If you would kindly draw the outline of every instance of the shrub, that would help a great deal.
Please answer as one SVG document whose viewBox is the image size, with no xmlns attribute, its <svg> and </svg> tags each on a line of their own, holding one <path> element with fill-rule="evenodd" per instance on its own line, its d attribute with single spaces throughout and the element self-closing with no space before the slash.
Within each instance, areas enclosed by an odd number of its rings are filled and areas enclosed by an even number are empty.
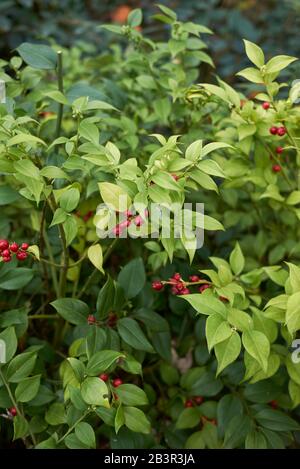
<svg viewBox="0 0 300 469">
<path fill-rule="evenodd" d="M 158 20 L 169 23 L 171 38 L 165 43 L 149 41 L 137 29 L 143 17 L 139 9 L 130 13 L 127 25 L 106 27 L 128 38 L 128 46 L 91 59 L 78 48 L 61 52 L 44 45 L 22 44 L 9 63 L 4 63 L 2 75 L 7 83 L 7 100 L 0 107 L 1 235 L 0 289 L 1 293 L 0 339 L 6 344 L 6 362 L 0 365 L 0 406 L 6 419 L 4 445 L 19 438 L 26 447 L 45 448 L 280 448 L 297 446 L 299 437 L 300 369 L 296 350 L 291 350 L 300 328 L 299 319 L 300 274 L 298 240 L 298 217 L 299 115 L 297 82 L 285 100 L 281 90 L 287 85 L 277 82 L 278 74 L 296 59 L 288 56 L 272 57 L 266 64 L 262 49 L 245 40 L 246 55 L 254 65 L 238 74 L 257 85 L 258 94 L 250 101 L 220 79 L 214 84 L 195 84 L 202 63 L 213 65 L 200 35 L 211 31 L 190 22 L 182 24 L 172 11 L 162 6 Z M 164 237 L 162 219 L 158 217 L 152 226 L 147 222 L 154 219 L 153 202 L 164 212 L 171 206 L 171 227 L 176 226 L 176 216 L 186 214 L 186 203 L 205 203 L 205 215 L 192 209 L 190 230 L 177 237 Z M 198 250 L 195 228 L 205 229 L 205 246 Z M 104 238 L 108 225 L 114 237 Z"/>
</svg>

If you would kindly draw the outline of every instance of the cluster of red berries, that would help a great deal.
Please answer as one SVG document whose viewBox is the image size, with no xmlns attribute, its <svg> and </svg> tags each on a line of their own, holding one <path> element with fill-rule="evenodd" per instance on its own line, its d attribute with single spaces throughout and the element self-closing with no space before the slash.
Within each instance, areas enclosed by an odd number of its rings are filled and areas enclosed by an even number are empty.
<svg viewBox="0 0 300 469">
<path fill-rule="evenodd" d="M 123 380 L 120 378 L 116 378 L 112 380 L 112 386 L 116 388 L 123 384 Z M 109 379 L 109 375 L 107 373 L 103 373 L 99 375 L 99 377 L 102 381 L 107 382 Z"/>
<path fill-rule="evenodd" d="M 202 396 L 196 396 L 191 399 L 188 399 L 186 400 L 184 405 L 186 408 L 190 408 L 196 406 L 194 405 L 199 405 L 203 403 L 204 400 Z"/>
<path fill-rule="evenodd" d="M 89 219 L 93 217 L 93 211 L 89 211 L 85 214 L 83 215 L 78 211 L 77 210 L 76 215 L 77 217 L 82 219 L 84 222 L 88 222 Z"/>
<path fill-rule="evenodd" d="M 274 135 L 278 135 L 280 137 L 284 136 L 287 132 L 286 128 L 283 126 L 278 127 L 276 126 L 272 126 L 269 130 L 270 134 L 276 136 Z M 272 167 L 272 171 L 275 173 L 277 173 L 281 171 L 282 169 L 281 165 L 279 164 L 274 164 Z M 275 152 L 279 155 L 283 153 L 284 149 L 282 146 L 277 146 L 275 150 Z M 272 155 L 271 158 L 272 160 Z"/>
<path fill-rule="evenodd" d="M 12 259 L 12 255 L 16 254 L 16 258 L 20 261 L 24 261 L 28 256 L 27 251 L 29 247 L 29 243 L 22 243 L 20 247 L 16 242 L 11 243 L 11 244 L 5 239 L 1 239 L 0 242 L 0 253 L 3 262 L 10 262 Z"/>
<path fill-rule="evenodd" d="M 106 323 L 108 327 L 113 327 L 115 326 L 118 319 L 118 317 L 115 313 L 111 312 L 110 312 Z M 87 322 L 90 326 L 91 325 L 97 324 L 97 320 L 94 314 L 89 314 L 87 318 Z"/>
<path fill-rule="evenodd" d="M 171 290 L 174 295 L 185 295 L 190 293 L 188 286 L 195 286 L 201 284 L 198 288 L 198 292 L 202 293 L 205 289 L 210 288 L 210 284 L 206 281 L 200 278 L 199 276 L 195 275 L 190 276 L 188 281 L 183 280 L 179 273 L 175 273 L 168 281 L 161 281 L 157 280 L 152 282 L 152 288 L 157 291 L 163 290 L 164 285 L 171 285 Z"/>
<path fill-rule="evenodd" d="M 281 137 L 285 135 L 287 131 L 285 127 L 283 126 L 278 127 L 276 126 L 272 126 L 269 130 L 270 134 L 275 135 L 277 135 Z"/>
<path fill-rule="evenodd" d="M 142 216 L 140 215 L 134 215 L 132 211 L 130 210 L 126 210 L 123 214 L 126 218 L 115 226 L 113 229 L 113 234 L 116 236 L 120 236 L 125 229 L 129 227 L 131 223 L 133 223 L 138 227 L 139 227 L 143 224 L 144 220 Z M 147 217 L 149 213 L 147 209 L 144 212 L 144 216 Z"/>
</svg>

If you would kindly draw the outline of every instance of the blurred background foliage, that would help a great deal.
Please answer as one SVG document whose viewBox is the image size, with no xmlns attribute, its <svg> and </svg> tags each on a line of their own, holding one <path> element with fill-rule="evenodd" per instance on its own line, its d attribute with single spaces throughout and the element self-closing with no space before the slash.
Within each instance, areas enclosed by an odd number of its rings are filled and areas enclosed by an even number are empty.
<svg viewBox="0 0 300 469">
<path fill-rule="evenodd" d="M 182 21 L 190 20 L 207 26 L 213 30 L 215 34 L 209 38 L 209 49 L 221 77 L 231 82 L 235 80 L 234 73 L 247 65 L 243 48 L 242 37 L 261 44 L 267 56 L 281 53 L 299 56 L 300 44 L 298 38 L 300 22 L 300 0 L 161 0 L 153 2 L 146 0 L 7 0 L 0 0 L 0 50 L 2 58 L 9 58 L 12 50 L 25 41 L 49 42 L 53 41 L 65 47 L 71 46 L 83 42 L 93 44 L 95 54 L 100 52 L 116 38 L 106 31 L 98 29 L 100 24 L 109 22 L 124 23 L 130 10 L 138 7 L 143 9 L 144 17 L 142 28 L 145 34 L 156 39 L 164 36 L 169 26 L 155 23 L 152 18 L 157 11 L 155 3 L 161 3 L 175 10 Z M 297 74 L 297 65 L 291 72 Z"/>
</svg>

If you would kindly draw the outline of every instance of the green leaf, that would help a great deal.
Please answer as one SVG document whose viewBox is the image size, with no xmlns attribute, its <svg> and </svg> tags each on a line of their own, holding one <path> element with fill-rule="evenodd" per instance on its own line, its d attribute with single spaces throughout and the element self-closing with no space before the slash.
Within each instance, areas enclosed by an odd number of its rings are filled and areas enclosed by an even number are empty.
<svg viewBox="0 0 300 469">
<path fill-rule="evenodd" d="M 146 394 L 142 389 L 135 385 L 131 384 L 122 384 L 115 389 L 115 393 L 119 398 L 122 404 L 132 406 L 138 406 L 147 405 L 149 402 Z"/>
<path fill-rule="evenodd" d="M 255 418 L 261 426 L 270 430 L 279 431 L 283 432 L 286 431 L 299 431 L 300 427 L 298 423 L 287 415 L 280 411 L 271 409 L 264 409 L 259 411 L 255 414 Z"/>
<path fill-rule="evenodd" d="M 244 41 L 246 53 L 251 62 L 259 68 L 260 68 L 264 65 L 265 59 L 264 54 L 261 48 L 255 44 L 249 41 L 244 39 L 243 41 Z"/>
<path fill-rule="evenodd" d="M 99 131 L 97 127 L 94 123 L 87 121 L 89 120 L 84 120 L 80 123 L 79 128 L 79 135 L 89 141 L 97 145 L 99 144 Z"/>
<path fill-rule="evenodd" d="M 13 420 L 14 433 L 13 437 L 13 441 L 20 438 L 27 436 L 29 428 L 28 423 L 25 418 L 20 415 L 16 415 Z"/>
<path fill-rule="evenodd" d="M 188 294 L 181 297 L 181 298 L 189 302 L 194 309 L 201 314 L 210 315 L 216 313 L 222 316 L 226 319 L 227 311 L 226 313 L 226 308 L 223 302 L 219 300 L 212 296 L 209 296 L 205 294 Z"/>
<path fill-rule="evenodd" d="M 24 61 L 29 65 L 34 68 L 41 69 L 55 69 L 57 62 L 57 54 L 49 46 L 41 44 L 33 44 L 24 42 L 16 49 Z"/>
<path fill-rule="evenodd" d="M 129 13 L 129 14 L 127 18 L 127 22 L 129 26 L 134 27 L 132 28 L 139 26 L 142 22 L 142 10 L 138 8 L 133 10 Z"/>
<path fill-rule="evenodd" d="M 223 317 L 219 313 L 214 313 L 207 318 L 206 323 L 206 336 L 209 352 L 217 344 L 227 339 L 232 334 L 232 330 L 230 326 L 227 321 L 225 321 Z"/>
<path fill-rule="evenodd" d="M 1 278 L 0 283 L 0 289 L 7 290 L 18 290 L 22 288 L 28 284 L 32 280 L 34 273 L 32 269 L 27 268 L 23 268 L 15 268 L 10 270 L 6 273 L 5 277 Z"/>
<path fill-rule="evenodd" d="M 64 192 L 63 193 L 59 200 L 61 208 L 67 212 L 72 212 L 77 206 L 79 202 L 80 198 L 80 193 L 78 189 L 74 188 L 71 188 Z"/>
<path fill-rule="evenodd" d="M 136 296 L 140 292 L 144 286 L 146 279 L 144 266 L 142 258 L 136 258 L 129 262 L 121 271 L 118 277 L 118 282 L 122 287 L 127 298 L 132 298 Z"/>
<path fill-rule="evenodd" d="M 58 90 L 54 90 L 52 91 L 48 91 L 43 94 L 48 97 L 61 104 L 68 105 L 68 101 L 64 94 Z"/>
<path fill-rule="evenodd" d="M 45 417 L 46 422 L 50 425 L 54 426 L 64 424 L 66 420 L 65 415 L 65 407 L 63 403 L 55 402 L 55 403 L 51 404 L 49 408 L 46 410 Z"/>
<path fill-rule="evenodd" d="M 158 172 L 151 178 L 154 183 L 161 187 L 165 189 L 168 189 L 172 191 L 176 191 L 178 192 L 182 190 L 181 187 L 173 178 L 170 173 L 159 171 L 161 172 Z"/>
<path fill-rule="evenodd" d="M 100 244 L 96 244 L 89 247 L 87 252 L 88 256 L 88 257 L 91 262 L 100 272 L 104 273 L 103 266 L 103 257 L 102 248 Z"/>
<path fill-rule="evenodd" d="M 102 350 L 97 352 L 92 356 L 88 362 L 86 369 L 86 373 L 91 376 L 96 376 L 105 371 L 114 363 L 120 358 L 125 358 L 125 355 L 119 352 L 112 350 Z"/>
<path fill-rule="evenodd" d="M 60 224 L 65 222 L 68 216 L 67 212 L 61 208 L 57 208 L 54 213 L 52 221 L 50 227 Z"/>
<path fill-rule="evenodd" d="M 143 433 L 141 434 L 146 434 L 150 433 L 151 429 L 150 423 L 143 412 L 141 410 L 134 407 L 128 406 L 130 407 L 124 407 L 124 410 L 125 424 L 128 428 L 134 432 Z"/>
<path fill-rule="evenodd" d="M 2 363 L 6 363 L 10 361 L 14 355 L 17 349 L 17 338 L 14 327 L 9 327 L 5 329 L 0 333 L 0 341 L 3 341 L 5 344 L 5 353 L 1 348 L 1 357 L 0 364 Z"/>
<path fill-rule="evenodd" d="M 69 215 L 63 223 L 63 226 L 66 238 L 66 245 L 69 246 L 75 238 L 77 235 L 78 230 L 78 226 L 76 220 L 74 216 Z"/>
<path fill-rule="evenodd" d="M 292 334 L 298 330 L 300 329 L 300 290 L 299 292 L 292 294 L 288 299 L 287 303 L 286 320 L 286 324 L 289 331 Z"/>
<path fill-rule="evenodd" d="M 254 68 L 246 68 L 239 72 L 237 75 L 242 77 L 251 82 L 255 83 L 259 83 L 259 84 L 263 83 L 263 79 L 262 75 L 260 71 Z"/>
<path fill-rule="evenodd" d="M 71 433 L 65 437 L 64 442 L 67 447 L 67 448 L 72 449 L 88 449 L 88 448 L 85 444 L 81 442 L 77 436 L 76 437 L 75 433 Z"/>
<path fill-rule="evenodd" d="M 217 414 L 218 426 L 221 436 L 223 437 L 228 426 L 230 421 L 236 416 L 241 416 L 243 413 L 243 405 L 241 399 L 234 395 L 230 394 L 226 394 L 219 400 L 217 410 Z"/>
<path fill-rule="evenodd" d="M 82 325 L 87 324 L 87 317 L 89 313 L 89 309 L 87 305 L 82 301 L 77 299 L 67 298 L 63 298 L 54 301 L 50 304 L 55 308 L 59 315 L 63 317 L 64 319 L 72 324 L 78 325 Z"/>
<path fill-rule="evenodd" d="M 240 446 L 244 441 L 251 428 L 251 421 L 249 417 L 244 415 L 235 415 L 229 423 L 225 433 L 224 444 L 224 448 L 229 449 L 236 448 Z"/>
<path fill-rule="evenodd" d="M 241 342 L 239 334 L 235 331 L 233 331 L 231 336 L 222 342 L 215 345 L 214 349 L 215 351 L 218 363 L 217 375 L 219 375 L 223 369 L 236 360 L 240 353 L 241 349 Z"/>
<path fill-rule="evenodd" d="M 293 293 L 295 293 L 300 291 L 300 268 L 292 263 L 286 262 L 286 263 L 289 267 L 289 278 Z"/>
<path fill-rule="evenodd" d="M 17 385 L 15 392 L 15 394 L 17 402 L 27 402 L 31 400 L 37 395 L 40 385 L 40 381 L 41 375 L 36 375 L 36 376 L 25 378 Z"/>
<path fill-rule="evenodd" d="M 118 433 L 120 429 L 125 423 L 125 419 L 124 410 L 122 406 L 123 405 L 119 405 L 115 416 L 114 425 L 116 434 Z"/>
<path fill-rule="evenodd" d="M 89 448 L 96 448 L 96 440 L 94 431 L 92 427 L 88 423 L 84 422 L 79 422 L 75 427 L 75 434 L 80 441 L 86 446 Z"/>
<path fill-rule="evenodd" d="M 198 409 L 196 408 L 185 408 L 179 415 L 176 424 L 176 428 L 181 429 L 192 428 L 198 425 L 200 421 L 200 413 Z"/>
<path fill-rule="evenodd" d="M 84 378 L 85 374 L 85 367 L 82 361 L 73 357 L 68 357 L 67 359 L 73 370 L 77 380 L 80 382 L 82 382 Z"/>
<path fill-rule="evenodd" d="M 230 265 L 235 275 L 239 275 L 243 270 L 245 265 L 245 259 L 241 250 L 240 246 L 238 242 L 237 241 L 234 250 L 231 252 L 230 257 Z"/>
<path fill-rule="evenodd" d="M 267 449 L 268 447 L 266 439 L 264 435 L 259 431 L 255 430 L 251 430 L 248 434 L 245 441 L 245 449 Z"/>
<path fill-rule="evenodd" d="M 204 449 L 205 447 L 205 443 L 202 436 L 202 431 L 198 431 L 190 435 L 185 444 L 185 449 Z"/>
<path fill-rule="evenodd" d="M 177 16 L 175 12 L 169 8 L 164 5 L 159 4 L 155 5 L 167 16 L 171 18 L 171 19 L 175 21 L 177 20 Z"/>
<path fill-rule="evenodd" d="M 153 353 L 154 351 L 152 346 L 144 334 L 138 323 L 134 319 L 130 318 L 123 318 L 118 321 L 117 326 L 118 331 L 122 339 L 129 345 L 134 348 L 138 350 L 142 350 L 148 352 Z"/>
<path fill-rule="evenodd" d="M 185 154 L 185 158 L 189 160 L 194 162 L 198 160 L 201 156 L 202 151 L 202 147 L 203 141 L 201 140 L 196 140 L 187 147 Z"/>
<path fill-rule="evenodd" d="M 25 378 L 31 373 L 34 368 L 37 357 L 37 354 L 32 352 L 25 352 L 18 355 L 12 359 L 8 366 L 6 374 L 7 378 L 9 382 L 17 383 L 21 381 Z"/>
<path fill-rule="evenodd" d="M 127 193 L 120 187 L 114 184 L 107 182 L 103 182 L 98 184 L 101 196 L 104 202 L 108 207 L 112 207 L 115 211 L 123 212 L 130 207 L 131 201 Z"/>
<path fill-rule="evenodd" d="M 204 146 L 202 150 L 201 155 L 202 158 L 206 156 L 214 151 L 225 148 L 233 148 L 230 144 L 223 142 L 213 142 Z"/>
<path fill-rule="evenodd" d="M 109 408 L 110 407 L 108 399 L 108 393 L 109 395 L 108 389 L 104 381 L 98 378 L 94 377 L 87 377 L 83 382 L 81 386 L 81 392 L 83 400 L 88 404 L 93 405 L 98 405 Z"/>
<path fill-rule="evenodd" d="M 295 58 L 297 57 L 293 57 L 284 55 L 281 55 L 274 57 L 269 60 L 266 65 L 266 73 L 270 74 L 272 73 L 276 73 L 280 71 L 285 68 L 293 62 L 299 59 Z"/>
<path fill-rule="evenodd" d="M 269 354 L 270 354 L 270 344 L 266 336 L 261 332 L 253 330 L 249 330 L 244 332 L 243 331 L 242 340 L 243 344 L 248 353 L 259 363 L 265 373 L 267 371 Z"/>
<path fill-rule="evenodd" d="M 39 138 L 34 136 L 30 134 L 22 133 L 21 132 L 16 135 L 8 140 L 6 143 L 7 146 L 11 146 L 24 143 L 36 144 L 38 143 L 44 145 L 46 145 L 44 141 Z M 20 172 L 22 172 L 22 168 L 23 166 L 26 170 L 25 164 L 27 164 L 27 167 L 31 162 L 31 167 L 34 167 L 33 163 L 29 160 L 24 159 L 14 163 L 14 166 L 17 167 Z"/>
<path fill-rule="evenodd" d="M 96 306 L 97 310 L 97 314 L 99 317 L 99 319 L 104 319 L 111 310 L 115 295 L 115 286 L 114 282 L 110 276 L 108 276 L 108 278 L 106 282 L 99 292 L 97 299 L 97 304 Z"/>
</svg>

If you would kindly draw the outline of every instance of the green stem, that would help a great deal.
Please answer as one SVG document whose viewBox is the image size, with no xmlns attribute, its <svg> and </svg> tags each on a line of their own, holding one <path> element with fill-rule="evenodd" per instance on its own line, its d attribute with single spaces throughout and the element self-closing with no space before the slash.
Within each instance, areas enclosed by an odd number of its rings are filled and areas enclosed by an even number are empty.
<svg viewBox="0 0 300 469">
<path fill-rule="evenodd" d="M 1 379 L 4 384 L 6 388 L 12 403 L 16 410 L 19 415 L 23 417 L 26 422 L 28 423 L 28 427 L 30 436 L 34 445 L 37 443 L 34 435 L 30 429 L 29 423 L 27 421 L 27 420 L 24 415 L 20 410 L 12 392 L 10 388 L 9 384 L 6 380 L 5 376 L 4 376 L 0 365 L 0 375 Z"/>
<path fill-rule="evenodd" d="M 31 315 L 28 315 L 28 319 L 52 319 L 56 320 L 60 319 L 60 316 L 55 314 L 35 314 Z"/>
<path fill-rule="evenodd" d="M 87 410 L 70 428 L 68 430 L 58 441 L 57 444 L 59 444 L 73 431 L 77 424 L 81 422 L 91 411 L 92 410 Z"/>
<path fill-rule="evenodd" d="M 44 230 L 44 239 L 47 249 L 48 255 L 50 259 L 51 262 L 47 262 L 50 266 L 51 275 L 56 295 L 57 296 L 59 295 L 58 286 L 58 282 L 57 275 L 56 271 L 54 267 L 54 259 L 50 243 L 45 229 Z"/>
<path fill-rule="evenodd" d="M 62 51 L 58 51 L 57 54 L 57 72 L 58 88 L 61 93 L 63 93 L 63 68 L 62 55 Z M 63 113 L 63 109 L 64 105 L 61 103 L 59 103 L 57 118 L 56 127 L 56 137 L 57 139 L 60 135 L 62 122 Z"/>
</svg>

